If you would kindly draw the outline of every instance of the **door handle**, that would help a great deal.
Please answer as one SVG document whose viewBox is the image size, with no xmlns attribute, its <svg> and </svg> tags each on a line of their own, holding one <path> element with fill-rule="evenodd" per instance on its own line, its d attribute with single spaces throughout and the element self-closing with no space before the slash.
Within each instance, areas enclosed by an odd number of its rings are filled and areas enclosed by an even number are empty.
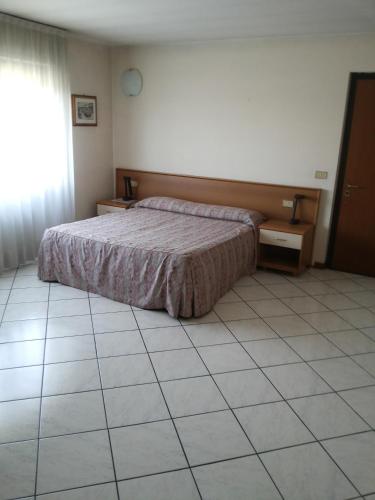
<svg viewBox="0 0 375 500">
<path fill-rule="evenodd" d="M 347 189 L 360 189 L 363 187 L 361 186 L 349 184 L 346 185 Z"/>
</svg>

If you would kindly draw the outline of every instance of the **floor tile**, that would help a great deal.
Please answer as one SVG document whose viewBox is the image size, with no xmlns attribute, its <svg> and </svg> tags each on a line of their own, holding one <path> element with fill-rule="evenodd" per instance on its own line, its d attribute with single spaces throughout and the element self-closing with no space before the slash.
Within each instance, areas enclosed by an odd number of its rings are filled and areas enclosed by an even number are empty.
<svg viewBox="0 0 375 500">
<path fill-rule="evenodd" d="M 33 303 L 12 304 L 8 304 L 5 309 L 3 317 L 3 321 L 10 321 L 23 320 L 38 319 L 47 318 L 47 310 L 48 302 L 31 302 Z"/>
<path fill-rule="evenodd" d="M 291 500 L 300 500 L 304 499 L 319 500 L 340 500 L 347 498 L 355 497 L 357 493 L 340 470 L 330 458 L 317 443 L 312 443 L 262 454 L 262 461 L 286 499 Z"/>
<path fill-rule="evenodd" d="M 201 498 L 198 492 L 193 479 L 189 470 L 188 469 L 164 473 L 120 482 L 119 485 L 120 500 L 165 500 L 169 499 L 178 500 L 198 500 Z"/>
<path fill-rule="evenodd" d="M 375 314 L 372 312 L 364 308 L 360 309 L 352 309 L 338 312 L 341 317 L 352 325 L 357 328 L 362 328 L 375 326 Z"/>
<path fill-rule="evenodd" d="M 287 298 L 283 299 L 284 303 L 288 305 L 294 312 L 299 313 L 311 313 L 316 312 L 327 311 L 327 308 L 322 304 L 316 300 L 312 297 L 305 296 L 307 297 L 299 297 Z"/>
<path fill-rule="evenodd" d="M 347 293 L 346 295 L 355 302 L 360 305 L 364 307 L 370 307 L 375 306 L 375 292 L 366 290 L 365 291 L 353 292 Z"/>
<path fill-rule="evenodd" d="M 208 324 L 194 325 L 184 327 L 191 340 L 194 345 L 198 347 L 203 346 L 236 342 L 235 338 L 225 325 L 221 323 L 212 323 Z"/>
<path fill-rule="evenodd" d="M 351 355 L 358 354 L 375 351 L 375 342 L 370 339 L 365 335 L 358 330 L 347 330 L 343 332 L 335 332 L 326 334 L 327 338 L 346 354 Z"/>
<path fill-rule="evenodd" d="M 182 348 L 192 347 L 192 343 L 182 327 L 180 326 L 176 326 L 174 327 L 168 327 L 142 330 L 142 336 L 147 348 L 149 352 L 166 350 L 170 350 Z"/>
<path fill-rule="evenodd" d="M 146 350 L 142 338 L 139 331 L 127 331 L 123 332 L 96 334 L 95 338 L 98 357 L 103 357 L 144 353 Z"/>
<path fill-rule="evenodd" d="M 116 312 L 118 313 L 113 313 L 93 314 L 92 317 L 94 328 L 94 333 L 98 333 L 115 332 L 127 330 L 137 330 L 138 328 L 132 312 Z"/>
<path fill-rule="evenodd" d="M 286 275 L 282 274 L 278 272 L 262 270 L 257 270 L 255 274 L 253 276 L 258 282 L 266 285 L 273 284 L 281 284 L 288 283 L 288 279 L 287 279 Z"/>
<path fill-rule="evenodd" d="M 367 328 L 362 328 L 361 330 L 366 336 L 370 338 L 374 341 L 375 341 L 375 327 L 365 327 Z M 0 329 L 0 336 L 1 334 L 1 327 Z"/>
<path fill-rule="evenodd" d="M 372 493 L 375 489 L 375 477 L 374 473 L 375 467 L 375 432 L 366 432 L 368 433 L 358 434 L 352 436 L 342 437 L 325 441 L 322 443 L 325 448 L 331 455 L 344 472 L 359 490 L 361 494 Z"/>
<path fill-rule="evenodd" d="M 234 321 L 230 321 L 226 323 L 226 324 L 229 329 L 235 336 L 237 340 L 242 342 L 247 341 L 263 339 L 272 338 L 276 338 L 277 336 L 273 330 L 272 330 L 262 319 L 259 318 L 255 319 Z"/>
<path fill-rule="evenodd" d="M 34 495 L 35 476 L 37 453 L 37 441 L 25 441 L 27 442 L 0 445 L 0 499 L 5 500 L 12 498 Z"/>
<path fill-rule="evenodd" d="M 351 309 L 356 307 L 356 303 L 352 300 L 350 300 L 347 296 L 337 293 L 333 293 L 335 294 L 317 295 L 316 294 L 315 299 L 316 299 L 330 309 L 335 311 L 336 310 Z"/>
<path fill-rule="evenodd" d="M 285 402 L 276 402 L 248 407 L 235 410 L 236 415 L 254 447 L 258 452 L 262 452 L 309 442 L 316 440 Z"/>
<path fill-rule="evenodd" d="M 43 370 L 42 366 L 32 366 L 34 367 L 16 368 L 12 369 L 0 370 L 0 401 L 30 398 L 39 397 L 41 392 L 42 374 Z"/>
<path fill-rule="evenodd" d="M 319 280 L 308 271 L 310 270 L 307 270 L 296 276 L 288 274 L 286 276 L 287 280 L 297 285 L 300 283 L 305 282 L 316 282 Z"/>
<path fill-rule="evenodd" d="M 191 325 L 202 324 L 215 323 L 221 320 L 219 319 L 218 315 L 213 311 L 210 311 L 210 312 L 200 317 L 196 318 L 192 317 L 193 318 L 180 318 L 180 321 L 182 325 Z"/>
<path fill-rule="evenodd" d="M 29 399 L 14 401 L 0 403 L 0 443 L 4 443 L 14 441 L 18 441 L 34 439 L 38 437 L 40 398 L 35 398 L 33 399 Z"/>
<path fill-rule="evenodd" d="M 252 454 L 254 451 L 247 438 L 233 415 L 228 409 L 217 413 L 210 413 L 180 418 L 175 420 L 175 424 L 190 464 L 191 466 Z"/>
<path fill-rule="evenodd" d="M 45 341 L 43 340 L 31 340 L 33 341 L 13 342 L 0 344 L 0 369 L 7 368 L 12 368 L 26 366 L 38 365 L 43 364 L 44 345 Z"/>
<path fill-rule="evenodd" d="M 74 316 L 70 317 L 52 318 L 48 319 L 47 332 L 47 337 L 49 338 L 91 334 L 93 331 L 92 325 L 91 316 Z"/>
<path fill-rule="evenodd" d="M 163 381 L 168 380 L 204 375 L 208 374 L 207 370 L 200 358 L 195 349 L 184 349 L 182 350 L 168 351 L 151 353 L 150 356 L 157 375 L 159 380 Z"/>
<path fill-rule="evenodd" d="M 45 397 L 42 400 L 41 423 L 41 437 L 55 436 L 80 432 L 104 429 L 106 428 L 106 422 L 102 395 L 101 391 L 92 391 L 73 394 Z"/>
<path fill-rule="evenodd" d="M 258 281 L 254 279 L 254 275 L 252 276 L 244 276 L 237 280 L 234 286 L 236 287 L 241 286 L 246 286 L 257 285 L 258 283 Z"/>
<path fill-rule="evenodd" d="M 113 482 L 104 484 L 68 490 L 63 491 L 49 494 L 41 495 L 37 495 L 37 500 L 116 500 L 118 499 L 116 487 L 116 484 Z"/>
<path fill-rule="evenodd" d="M 120 356 L 112 358 L 101 358 L 99 361 L 103 388 L 109 388 L 132 385 L 155 382 L 156 378 L 147 354 Z"/>
<path fill-rule="evenodd" d="M 223 321 L 227 321 L 245 319 L 249 319 L 257 317 L 256 313 L 246 304 L 242 302 L 236 303 L 218 304 L 213 308 L 218 315 Z"/>
<path fill-rule="evenodd" d="M 117 427 L 142 423 L 165 419 L 169 419 L 169 414 L 158 384 L 153 383 L 142 385 L 108 389 L 104 391 L 105 402 L 109 427 Z"/>
<path fill-rule="evenodd" d="M 37 484 L 37 493 L 45 493 L 53 491 L 91 485 L 96 483 L 114 481 L 114 476 L 107 430 L 91 432 L 44 439 L 40 441 Z"/>
<path fill-rule="evenodd" d="M 285 398 L 291 398 L 323 393 L 331 391 L 330 387 L 307 365 L 304 363 L 299 363 L 299 364 L 270 367 L 264 369 L 264 373 L 269 377 L 272 382 Z"/>
<path fill-rule="evenodd" d="M 374 384 L 374 378 L 362 369 L 355 363 L 351 359 L 346 357 L 347 358 L 338 358 L 316 361 L 312 361 L 310 364 L 321 376 L 336 391 Z"/>
<path fill-rule="evenodd" d="M 35 302 L 39 302 L 48 301 L 49 293 L 49 287 L 44 287 L 42 288 L 32 288 L 14 289 L 10 292 L 9 299 L 9 303 L 16 303 Z"/>
<path fill-rule="evenodd" d="M 338 280 L 331 280 L 327 281 L 327 284 L 336 290 L 342 293 L 352 292 L 359 291 L 363 290 L 363 287 L 354 281 L 349 279 L 342 279 Z"/>
<path fill-rule="evenodd" d="M 74 336 L 68 337 L 47 339 L 46 343 L 45 362 L 46 364 L 63 362 L 68 361 L 73 361 L 96 358 L 95 344 L 93 335 L 82 335 L 80 336 Z"/>
<path fill-rule="evenodd" d="M 14 280 L 13 287 L 14 288 L 18 288 L 45 287 L 49 287 L 49 282 L 45 282 L 40 280 L 37 276 L 16 276 Z"/>
<path fill-rule="evenodd" d="M 33 262 L 31 263 L 22 265 L 18 268 L 17 272 L 17 276 L 36 276 L 38 271 L 38 264 L 37 262 Z"/>
<path fill-rule="evenodd" d="M 302 297 L 307 294 L 300 288 L 296 286 L 291 283 L 286 283 L 284 284 L 273 284 L 267 285 L 267 289 L 275 296 L 279 298 L 296 297 Z"/>
<path fill-rule="evenodd" d="M 363 354 L 352 356 L 353 361 L 354 360 L 361 366 L 375 377 L 375 353 L 370 353 L 366 354 Z M 374 378 L 374 382 L 375 384 L 375 380 Z"/>
<path fill-rule="evenodd" d="M 262 285 L 255 285 L 251 286 L 241 286 L 233 289 L 243 300 L 247 301 L 265 299 L 272 299 L 273 295 Z"/>
<path fill-rule="evenodd" d="M 131 311 L 130 305 L 115 301 L 114 301 L 107 298 L 102 297 L 98 298 L 90 298 L 90 302 L 91 310 L 92 314 L 104 313 L 121 312 Z"/>
<path fill-rule="evenodd" d="M 292 400 L 291 399 L 290 404 L 307 426 L 319 440 L 347 434 L 369 430 L 369 428 L 363 421 L 340 397 L 335 394 L 325 394 Z"/>
<path fill-rule="evenodd" d="M 132 478 L 150 474 L 154 474 L 158 473 L 186 467 L 187 463 L 173 425 L 170 420 L 113 429 L 110 431 L 117 478 L 118 480 Z"/>
<path fill-rule="evenodd" d="M 248 301 L 248 303 L 253 310 L 261 317 L 269 317 L 276 316 L 289 315 L 294 312 L 289 308 L 279 299 L 269 299 L 267 300 L 260 300 Z"/>
<path fill-rule="evenodd" d="M 341 351 L 337 348 L 321 334 L 314 335 L 310 335 L 291 337 L 284 338 L 285 340 L 305 361 L 309 361 L 319 359 L 335 357 L 339 357 L 343 355 Z"/>
<path fill-rule="evenodd" d="M 13 269 L 5 269 L 0 272 L 0 278 L 4 278 L 13 277 L 16 275 L 17 269 L 11 268 Z"/>
<path fill-rule="evenodd" d="M 353 327 L 334 312 L 321 312 L 319 313 L 315 313 L 301 314 L 302 318 L 315 328 L 318 332 L 323 333 L 332 332 L 334 331 L 349 330 Z"/>
<path fill-rule="evenodd" d="M 214 375 L 214 378 L 229 405 L 233 408 L 238 407 L 276 401 L 281 399 L 279 394 L 259 369 L 251 370 Z"/>
<path fill-rule="evenodd" d="M 79 299 L 88 297 L 88 292 L 83 290 L 63 285 L 55 287 L 51 287 L 50 291 L 49 300 L 51 301 L 69 299 Z"/>
<path fill-rule="evenodd" d="M 203 497 L 206 500 L 277 500 L 281 498 L 276 488 L 257 456 L 250 456 L 192 468 L 193 473 Z"/>
<path fill-rule="evenodd" d="M 256 366 L 249 356 L 239 343 L 229 344 L 197 348 L 199 353 L 210 373 L 217 373 L 248 369 L 255 368 Z"/>
<path fill-rule="evenodd" d="M 320 282 L 302 282 L 297 285 L 302 289 L 302 290 L 311 295 L 313 295 L 332 294 L 337 292 L 334 288 L 330 287 L 324 283 Z"/>
<path fill-rule="evenodd" d="M 340 394 L 351 407 L 372 427 L 375 428 L 375 386 L 371 386 L 373 387 L 368 387 L 349 390 L 340 392 Z"/>
<path fill-rule="evenodd" d="M 44 370 L 43 395 L 45 396 L 76 392 L 100 389 L 100 382 L 98 369 L 96 360 L 86 360 L 84 361 L 78 361 L 47 365 L 46 365 Z"/>
<path fill-rule="evenodd" d="M 237 302 L 241 302 L 241 299 L 238 294 L 233 291 L 234 290 L 229 290 L 228 292 L 221 297 L 218 301 L 218 303 L 226 303 Z"/>
<path fill-rule="evenodd" d="M 90 314 L 90 310 L 88 298 L 85 299 L 69 299 L 53 301 L 49 302 L 48 317 L 50 318 L 54 317 L 86 315 Z"/>
<path fill-rule="evenodd" d="M 348 275 L 349 274 L 339 271 L 325 268 L 325 269 L 314 268 L 310 268 L 309 271 L 313 276 L 321 280 L 331 280 L 346 279 Z"/>
<path fill-rule="evenodd" d="M 371 290 L 375 290 L 375 278 L 373 277 L 359 276 L 361 277 L 356 278 L 355 281 L 364 288 L 367 289 Z"/>
<path fill-rule="evenodd" d="M 140 329 L 154 328 L 159 327 L 177 326 L 180 324 L 177 318 L 173 318 L 164 311 L 150 311 L 142 310 L 140 311 L 136 311 L 134 312 L 138 325 Z"/>
<path fill-rule="evenodd" d="M 10 290 L 12 287 L 13 281 L 13 277 L 5 278 L 0 277 L 0 290 Z"/>
<path fill-rule="evenodd" d="M 305 321 L 297 315 L 289 315 L 291 316 L 272 317 L 264 319 L 280 336 L 285 337 L 297 335 L 303 335 L 307 334 L 316 333 L 316 331 Z"/>
<path fill-rule="evenodd" d="M 170 382 L 162 382 L 161 386 L 169 408 L 173 417 L 177 417 L 191 415 L 206 412 L 210 412 L 220 410 L 227 409 L 228 407 L 211 377 L 204 376 L 189 379 L 169 381 Z"/>
<path fill-rule="evenodd" d="M 276 365 L 286 363 L 292 363 L 301 361 L 301 358 L 281 339 L 268 339 L 258 341 L 244 342 L 243 346 L 258 365 L 262 367 Z"/>
</svg>

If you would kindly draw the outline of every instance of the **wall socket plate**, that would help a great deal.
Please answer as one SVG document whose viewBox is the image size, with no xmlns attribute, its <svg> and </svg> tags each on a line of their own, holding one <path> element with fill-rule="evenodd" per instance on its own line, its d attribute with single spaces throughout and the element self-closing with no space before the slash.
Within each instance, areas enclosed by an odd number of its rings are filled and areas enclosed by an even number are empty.
<svg viewBox="0 0 375 500">
<path fill-rule="evenodd" d="M 315 178 L 318 179 L 327 179 L 328 177 L 328 171 L 315 170 Z"/>
<path fill-rule="evenodd" d="M 293 200 L 282 200 L 282 206 L 288 208 L 292 208 L 293 206 Z"/>
</svg>

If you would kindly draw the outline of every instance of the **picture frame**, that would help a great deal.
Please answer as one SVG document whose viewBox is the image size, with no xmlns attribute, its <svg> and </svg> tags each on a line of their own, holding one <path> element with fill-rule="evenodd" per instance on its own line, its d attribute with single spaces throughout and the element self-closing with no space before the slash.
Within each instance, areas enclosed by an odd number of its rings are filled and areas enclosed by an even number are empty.
<svg viewBox="0 0 375 500">
<path fill-rule="evenodd" d="M 97 126 L 97 100 L 96 96 L 80 95 L 76 94 L 72 94 L 72 114 L 73 126 Z"/>
</svg>

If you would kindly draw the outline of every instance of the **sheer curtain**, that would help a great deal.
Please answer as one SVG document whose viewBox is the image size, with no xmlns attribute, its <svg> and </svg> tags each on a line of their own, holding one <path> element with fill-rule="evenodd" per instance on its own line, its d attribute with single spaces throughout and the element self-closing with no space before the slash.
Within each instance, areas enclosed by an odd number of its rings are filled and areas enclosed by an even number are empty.
<svg viewBox="0 0 375 500">
<path fill-rule="evenodd" d="M 72 220 L 74 216 L 73 172 L 69 82 L 66 63 L 65 40 L 61 31 L 20 20 L 0 14 L 0 271 L 35 259 L 44 229 L 53 225 Z"/>
</svg>

